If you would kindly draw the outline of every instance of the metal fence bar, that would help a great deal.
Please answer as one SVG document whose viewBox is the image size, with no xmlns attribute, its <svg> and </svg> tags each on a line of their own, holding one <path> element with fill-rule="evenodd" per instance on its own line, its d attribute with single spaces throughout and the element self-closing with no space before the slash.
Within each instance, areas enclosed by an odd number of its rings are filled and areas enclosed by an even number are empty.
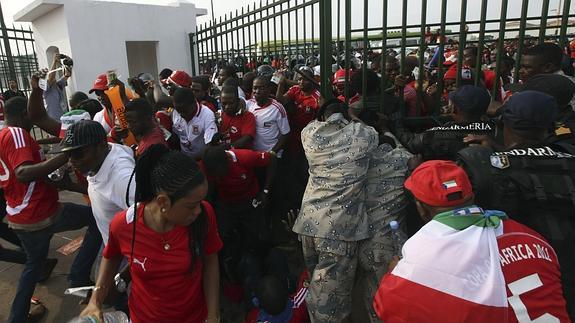
<svg viewBox="0 0 575 323">
<path fill-rule="evenodd" d="M 195 33 L 190 33 L 189 38 L 190 45 L 191 63 L 192 75 L 197 75 L 196 66 L 195 61 L 196 63 L 195 49 L 195 45 L 194 41 Z"/>
<path fill-rule="evenodd" d="M 305 5 L 302 9 L 302 13 L 303 13 L 302 17 L 303 23 L 303 37 L 304 45 L 303 50 L 304 54 L 304 58 L 307 58 L 308 54 L 307 47 L 307 40 L 306 33 L 307 35 L 306 20 L 306 8 Z"/>
<path fill-rule="evenodd" d="M 492 91 L 492 100 L 498 100 L 499 96 L 497 95 L 499 91 L 500 87 L 500 72 L 501 60 L 504 46 L 505 30 L 505 20 L 507 16 L 507 12 L 508 0 L 502 0 L 501 3 L 500 30 L 499 37 L 496 66 L 498 67 L 496 70 L 496 76 Z"/>
<path fill-rule="evenodd" d="M 263 21 L 264 23 L 263 14 L 263 10 L 260 10 L 260 43 L 261 62 L 263 62 L 264 52 L 263 43 L 264 45 L 264 37 Z M 263 7 L 263 2 L 264 1 L 260 0 L 260 9 Z"/>
<path fill-rule="evenodd" d="M 402 27 L 401 31 L 402 35 L 401 41 L 400 60 L 400 74 L 403 75 L 405 74 L 406 48 L 407 30 L 406 25 L 407 27 L 407 18 L 408 0 L 403 0 L 402 5 Z M 405 114 L 404 88 L 400 86 L 399 91 L 399 108 L 402 114 Z M 392 84 L 396 80 L 391 80 Z"/>
<path fill-rule="evenodd" d="M 519 72 L 521 61 L 522 54 L 524 46 L 525 34 L 526 21 L 529 2 L 529 0 L 522 0 L 521 18 L 519 32 L 519 40 L 514 69 L 514 82 L 517 82 L 519 79 Z"/>
<path fill-rule="evenodd" d="M 331 41 L 332 37 L 331 14 L 331 0 L 320 0 L 320 12 L 322 13 L 320 16 L 320 54 L 322 58 L 331 57 Z M 324 98 L 329 99 L 333 97 L 330 84 L 330 80 L 331 60 L 327 59 L 320 59 L 321 69 L 321 93 Z"/>
<path fill-rule="evenodd" d="M 559 42 L 561 47 L 564 48 L 568 45 L 568 40 L 566 35 L 568 23 L 569 23 L 569 13 L 571 6 L 571 0 L 562 0 L 564 1 L 562 11 L 562 15 L 560 33 L 560 38 Z"/>
<path fill-rule="evenodd" d="M 476 70 L 474 82 L 475 86 L 479 86 L 480 77 L 480 73 L 478 72 L 481 68 L 483 51 L 484 49 L 485 27 L 486 27 L 485 23 L 486 19 L 487 11 L 488 0 L 482 0 L 481 7 L 480 22 L 478 41 L 476 61 Z"/>
<path fill-rule="evenodd" d="M 275 16 L 276 10 L 276 6 L 273 6 L 273 10 L 272 12 L 274 16 L 273 19 L 274 40 L 274 51 L 275 55 L 278 55 L 277 44 L 277 28 L 276 23 L 277 17 Z M 277 61 L 279 62 L 280 57 L 279 56 Z M 282 56 L 281 58 L 283 58 Z"/>
<path fill-rule="evenodd" d="M 295 14 L 295 21 L 296 27 L 295 31 L 296 43 L 296 55 L 298 55 L 298 56 L 295 57 L 299 57 L 299 49 L 299 24 L 298 9 L 297 9 L 294 10 Z M 296 9 L 297 7 L 298 0 L 295 0 L 295 1 Z"/>
<path fill-rule="evenodd" d="M 437 78 L 438 81 L 437 86 L 437 105 L 441 107 L 441 97 L 443 93 L 444 88 L 443 79 L 444 74 L 443 67 L 444 60 L 445 40 L 445 34 L 447 7 L 447 0 L 442 0 L 441 8 L 440 29 L 439 38 L 440 36 L 439 43 L 438 65 Z M 439 110 L 434 112 L 439 113 Z"/>
<path fill-rule="evenodd" d="M 381 87 L 382 91 L 385 91 L 387 86 L 387 78 L 386 69 L 387 55 L 388 57 L 387 50 L 387 23 L 388 21 L 387 16 L 388 4 L 388 0 L 383 0 L 382 7 L 382 38 L 381 61 L 380 65 L 381 69 Z M 381 103 L 384 107 L 386 103 L 385 95 L 381 94 Z"/>
<path fill-rule="evenodd" d="M 13 56 L 11 52 L 10 43 L 9 36 L 8 38 L 7 28 L 4 21 L 2 8 L 0 4 L 0 22 L 1 34 L 3 39 L 4 49 L 6 54 L 5 57 L 7 58 L 6 62 L 8 66 L 8 71 L 10 78 L 11 78 L 15 79 L 16 77 L 14 62 L 12 58 Z"/>
<path fill-rule="evenodd" d="M 466 22 L 467 4 L 467 0 L 462 0 L 461 3 L 460 18 L 458 46 L 457 72 L 456 79 L 456 84 L 458 88 L 461 83 L 461 71 L 463 63 L 463 56 L 465 48 L 466 30 L 467 27 Z M 480 67 L 477 67 L 477 74 L 481 70 Z"/>
<path fill-rule="evenodd" d="M 226 45 L 225 52 L 222 47 L 222 55 L 223 57 L 226 61 L 229 60 L 229 49 L 230 51 L 229 44 L 229 33 L 227 29 L 227 24 L 224 24 L 223 28 L 222 26 L 222 32 L 225 39 L 225 43 Z M 225 14 L 224 17 L 224 21 L 229 21 L 227 18 L 227 14 Z"/>
<path fill-rule="evenodd" d="M 252 34 L 250 31 L 250 27 L 248 24 L 247 28 L 248 34 L 249 51 L 248 49 L 249 56 L 248 57 L 248 61 L 251 62 L 252 57 L 253 57 L 251 49 L 252 41 Z M 242 16 L 242 24 L 244 27 L 245 29 L 245 24 L 244 19 L 247 17 L 243 15 Z M 249 13 L 249 3 L 247 9 Z M 249 15 L 247 18 L 249 23 Z M 251 67 L 251 64 L 250 65 Z"/>
<path fill-rule="evenodd" d="M 424 63 L 425 55 L 424 55 L 426 44 L 426 27 L 425 23 L 427 20 L 427 0 L 421 0 L 421 20 L 422 22 L 420 30 L 421 35 L 420 35 L 419 58 L 418 74 L 417 98 L 417 115 L 420 115 L 422 110 L 422 102 L 421 98 L 423 98 L 424 67 Z"/>
<path fill-rule="evenodd" d="M 344 90 L 345 104 L 349 103 L 350 95 L 351 97 L 350 88 L 350 78 L 351 76 L 349 72 L 351 65 L 350 57 L 351 37 L 351 0 L 345 0 L 345 31 L 346 29 L 345 38 L 345 48 L 344 46 L 345 54 L 345 86 Z M 321 43 L 321 36 L 320 41 Z"/>
<path fill-rule="evenodd" d="M 236 20 L 236 24 L 235 37 L 236 41 L 235 43 L 237 47 L 233 49 L 237 50 L 237 54 L 240 55 L 241 51 L 241 48 L 243 48 L 243 43 L 240 47 L 240 37 L 239 33 L 240 21 L 238 20 Z M 242 62 L 242 65 L 241 70 L 244 74 L 246 72 L 245 69 L 245 62 Z M 236 16 L 240 15 L 239 14 L 239 10 L 237 8 L 236 10 Z"/>
<path fill-rule="evenodd" d="M 283 20 L 284 15 L 280 15 L 280 22 L 281 40 L 281 49 L 282 57 L 281 56 L 282 60 L 286 55 L 284 44 L 284 18 Z M 279 10 L 280 12 L 283 11 L 283 3 L 280 3 L 279 6 L 280 6 Z M 275 11 L 274 14 L 275 16 Z"/>
<path fill-rule="evenodd" d="M 287 16 L 288 30 L 288 52 L 289 58 L 291 61 L 291 54 L 292 56 L 291 49 L 291 12 L 288 12 Z M 289 1 L 288 3 L 288 9 L 290 6 Z"/>
<path fill-rule="evenodd" d="M 363 5 L 364 6 L 363 11 L 363 23 L 364 27 L 363 38 L 362 63 L 362 85 L 361 102 L 363 107 L 365 107 L 365 101 L 367 93 L 367 75 L 368 53 L 368 47 L 369 47 L 367 26 L 369 21 L 368 13 L 369 5 L 368 0 L 364 0 Z"/>
<path fill-rule="evenodd" d="M 337 40 L 337 44 L 336 46 L 338 56 L 341 52 L 340 39 L 341 15 L 341 0 L 337 0 L 337 36 L 336 34 Z M 313 18 L 313 4 L 312 6 L 312 20 Z M 313 27 L 312 30 L 312 38 L 314 38 L 313 35 Z"/>
<path fill-rule="evenodd" d="M 270 21 L 268 18 L 266 21 L 266 26 L 267 32 L 266 30 L 267 42 L 267 47 L 268 53 L 269 53 L 271 49 L 270 40 L 270 27 L 269 23 Z M 266 16 L 269 16 L 269 0 L 266 0 L 266 7 L 268 7 L 266 10 Z M 273 58 L 273 57 L 270 58 L 270 65 L 271 65 Z"/>
<path fill-rule="evenodd" d="M 549 7 L 549 0 L 543 0 L 542 10 L 541 14 L 541 18 L 539 36 L 539 44 L 543 43 L 545 39 L 545 35 L 547 24 L 548 15 Z"/>
<path fill-rule="evenodd" d="M 311 7 L 311 52 L 315 57 L 315 13 L 314 4 L 312 4 Z M 337 37 L 338 41 L 337 42 L 339 47 L 339 15 L 338 13 L 337 20 Z M 339 0 L 337 0 L 337 9 L 339 13 Z"/>
<path fill-rule="evenodd" d="M 24 49 L 26 60 L 25 58 L 26 64 L 26 70 L 30 75 L 33 70 L 33 67 L 31 63 L 30 57 L 28 51 L 28 47 L 25 40 L 24 45 Z M 28 88 L 29 86 L 27 78 L 29 75 L 22 74 L 23 78 L 26 82 L 26 84 L 21 84 L 19 85 Z M 21 34 L 22 34 L 22 38 L 25 38 L 25 34 L 23 26 L 20 26 Z"/>
</svg>

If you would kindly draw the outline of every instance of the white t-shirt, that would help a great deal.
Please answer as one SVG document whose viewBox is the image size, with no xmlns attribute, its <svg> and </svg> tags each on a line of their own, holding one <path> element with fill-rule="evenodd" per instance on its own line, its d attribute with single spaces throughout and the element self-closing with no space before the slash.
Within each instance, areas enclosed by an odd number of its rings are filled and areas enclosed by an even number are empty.
<svg viewBox="0 0 575 323">
<path fill-rule="evenodd" d="M 191 156 L 201 152 L 207 144 L 211 142 L 212 138 L 218 131 L 215 121 L 215 115 L 210 109 L 203 105 L 198 104 L 199 108 L 195 116 L 188 122 L 175 110 L 172 113 L 173 132 L 179 137 L 181 149 L 184 153 Z"/>
<path fill-rule="evenodd" d="M 93 121 L 95 121 L 101 124 L 104 128 L 106 132 L 106 133 L 110 133 L 113 127 L 113 126 L 106 122 L 106 119 L 104 114 L 106 113 L 106 109 L 105 108 L 103 109 L 94 115 Z"/>
<path fill-rule="evenodd" d="M 256 137 L 254 141 L 254 150 L 261 151 L 269 151 L 277 144 L 280 134 L 285 135 L 290 132 L 290 128 L 286 112 L 282 104 L 274 99 L 273 98 L 267 106 L 259 106 L 255 100 L 256 99 L 251 99 L 246 102 L 248 111 L 254 114 L 256 121 Z"/>
<path fill-rule="evenodd" d="M 239 98 L 243 99 L 245 102 L 246 98 L 246 95 L 242 88 L 238 86 L 238 94 Z"/>
<path fill-rule="evenodd" d="M 110 143 L 111 149 L 99 170 L 94 176 L 87 176 L 88 186 L 88 193 L 90 200 L 93 214 L 105 245 L 107 243 L 109 235 L 109 225 L 116 213 L 127 209 L 126 198 L 126 193 L 130 179 L 135 166 L 135 162 L 132 151 L 129 147 L 117 144 Z M 134 202 L 135 186 L 135 180 L 133 177 L 130 186 L 129 201 L 131 206 Z"/>
</svg>

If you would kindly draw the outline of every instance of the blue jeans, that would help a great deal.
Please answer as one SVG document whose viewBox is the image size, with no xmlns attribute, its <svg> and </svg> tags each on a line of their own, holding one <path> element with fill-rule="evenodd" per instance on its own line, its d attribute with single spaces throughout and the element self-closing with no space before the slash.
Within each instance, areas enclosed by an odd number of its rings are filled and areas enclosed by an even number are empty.
<svg viewBox="0 0 575 323">
<path fill-rule="evenodd" d="M 27 260 L 19 281 L 17 291 L 13 301 L 8 322 L 13 323 L 26 322 L 30 306 L 30 300 L 33 295 L 43 263 L 47 256 L 52 236 L 56 233 L 77 230 L 87 226 L 84 240 L 72 265 L 68 279 L 71 286 L 82 286 L 91 282 L 90 277 L 92 266 L 95 260 L 102 241 L 101 235 L 98 230 L 90 207 L 67 203 L 63 203 L 63 210 L 55 217 L 53 225 L 38 231 L 29 231 L 19 230 L 15 231 L 22 243 L 23 248 L 27 255 Z"/>
</svg>

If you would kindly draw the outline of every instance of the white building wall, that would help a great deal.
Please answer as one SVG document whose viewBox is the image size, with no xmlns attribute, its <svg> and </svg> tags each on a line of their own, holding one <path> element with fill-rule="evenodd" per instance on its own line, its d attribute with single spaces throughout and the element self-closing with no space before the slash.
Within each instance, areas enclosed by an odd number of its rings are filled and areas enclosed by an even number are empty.
<svg viewBox="0 0 575 323">
<path fill-rule="evenodd" d="M 52 46 L 58 47 L 60 53 L 69 54 L 71 50 L 70 41 L 68 34 L 68 26 L 66 22 L 65 12 L 63 7 L 60 7 L 50 12 L 50 14 L 40 17 L 32 23 L 32 28 L 34 35 L 37 58 L 40 68 L 50 68 L 53 58 L 47 56 L 47 49 Z"/>
<path fill-rule="evenodd" d="M 196 9 L 195 5 L 185 2 L 172 5 L 147 5 L 128 3 L 81 0 L 63 0 L 63 6 L 53 10 L 32 22 L 35 35 L 39 62 L 41 67 L 46 66 L 45 51 L 50 46 L 59 46 L 60 52 L 70 55 L 74 60 L 74 72 L 69 84 L 68 95 L 77 90 L 87 92 L 91 87 L 96 76 L 111 69 L 116 69 L 118 74 L 124 82 L 129 76 L 126 41 L 158 41 L 157 56 L 159 70 L 168 67 L 174 70 L 181 69 L 191 74 L 191 59 L 188 33 L 195 31 L 197 12 L 205 13 L 204 9 Z"/>
</svg>

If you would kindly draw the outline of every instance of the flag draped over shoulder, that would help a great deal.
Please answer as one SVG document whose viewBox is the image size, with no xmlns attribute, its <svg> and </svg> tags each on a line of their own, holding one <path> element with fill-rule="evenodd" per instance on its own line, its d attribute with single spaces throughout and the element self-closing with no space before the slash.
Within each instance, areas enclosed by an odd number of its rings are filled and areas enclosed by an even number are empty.
<svg viewBox="0 0 575 323">
<path fill-rule="evenodd" d="M 374 308 L 382 320 L 387 323 L 400 322 L 507 322 L 507 307 L 506 286 L 500 264 L 497 239 L 503 230 L 501 218 L 504 214 L 490 211 L 483 214 L 482 209 L 476 208 L 479 212 L 474 212 L 473 208 L 460 210 L 465 214 L 457 214 L 458 211 L 448 212 L 438 215 L 407 241 L 402 250 L 403 258 L 391 273 L 387 274 L 383 279 L 374 300 Z"/>
</svg>

